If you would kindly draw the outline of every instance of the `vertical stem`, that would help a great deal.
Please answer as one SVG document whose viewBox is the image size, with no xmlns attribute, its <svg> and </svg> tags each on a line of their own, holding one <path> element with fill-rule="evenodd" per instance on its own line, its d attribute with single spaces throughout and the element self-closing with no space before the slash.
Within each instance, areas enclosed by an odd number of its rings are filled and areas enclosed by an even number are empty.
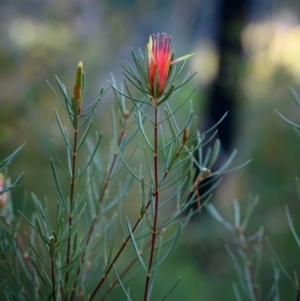
<svg viewBox="0 0 300 301">
<path fill-rule="evenodd" d="M 236 229 L 241 246 L 242 249 L 248 261 L 246 262 L 250 277 L 252 288 L 253 293 L 256 301 L 260 301 L 260 299 L 256 281 L 255 276 L 255 275 L 252 263 L 248 258 L 248 248 L 246 240 L 242 232 L 242 230 L 240 226 L 236 226 Z"/>
<path fill-rule="evenodd" d="M 53 301 L 56 301 L 56 294 L 55 279 L 55 273 L 54 269 L 55 271 L 54 260 L 54 254 L 51 258 L 51 273 L 52 285 L 52 289 Z M 54 252 L 54 246 L 53 248 L 53 254 Z"/>
<path fill-rule="evenodd" d="M 114 154 L 113 159 L 108 172 L 107 172 L 103 188 L 101 192 L 98 202 L 100 204 L 102 203 L 105 195 L 105 191 L 107 190 L 108 186 L 112 173 L 114 169 L 118 154 L 118 153 L 117 149 Z M 94 228 L 99 216 L 97 212 L 93 220 L 90 228 L 89 231 L 85 245 L 86 245 L 86 249 L 85 250 L 81 256 L 81 262 L 83 262 L 85 258 L 87 247 L 89 245 L 92 234 L 94 230 Z M 123 118 L 125 119 L 124 120 L 120 134 L 117 146 L 120 147 L 125 134 L 126 125 L 127 125 L 128 116 Z M 74 299 L 76 290 L 77 283 L 77 279 L 73 285 L 72 290 L 72 294 L 70 299 L 71 301 Z M 76 277 L 78 277 L 81 270 L 79 266 L 76 273 Z"/>
<path fill-rule="evenodd" d="M 70 260 L 71 240 L 71 234 L 70 236 L 71 231 L 72 221 L 73 215 L 72 208 L 74 196 L 75 184 L 75 179 L 76 173 L 75 169 L 76 165 L 76 155 L 77 155 L 76 151 L 77 147 L 78 129 L 78 115 L 74 113 L 74 140 L 72 158 L 72 173 L 70 191 L 70 201 L 69 222 L 69 233 L 67 251 L 67 255 L 66 259 L 67 267 L 68 267 Z M 69 279 L 69 269 L 67 269 L 65 281 L 67 285 L 67 283 Z"/>
<path fill-rule="evenodd" d="M 153 230 L 151 241 L 151 267 L 153 263 L 155 244 L 155 238 L 152 237 L 157 237 L 158 233 L 157 229 L 158 193 L 158 135 L 157 137 L 158 129 L 158 109 L 159 108 L 155 107 L 154 139 L 155 143 L 154 150 L 155 148 L 154 157 L 155 181 L 155 189 L 153 193 L 153 198 L 154 196 L 156 204 L 155 217 L 155 231 Z M 93 300 L 96 294 L 99 290 L 102 285 L 108 277 L 109 273 L 128 243 L 130 239 L 130 234 L 124 241 L 121 247 L 117 253 L 98 284 L 89 299 L 89 301 Z M 151 203 L 150 199 L 145 206 L 145 211 L 141 213 L 141 215 L 132 229 L 132 233 L 134 233 L 143 218 Z M 145 294 L 148 295 L 150 276 L 152 275 L 148 274 L 146 281 L 147 281 L 145 290 Z M 178 151 L 174 160 L 176 160 L 181 152 L 184 146 L 183 144 L 179 151 Z M 121 140 L 123 136 L 123 129 L 119 140 L 118 144 L 121 145 Z M 167 177 L 168 173 L 167 170 L 164 176 L 164 180 Z M 102 201 L 104 195 L 102 191 L 100 199 Z M 105 296 L 104 298 L 100 300 L 104 300 Z M 125 129 L 125 123 L 124 126 Z"/>
<path fill-rule="evenodd" d="M 92 301 L 98 291 L 104 282 L 107 278 L 109 274 L 109 273 L 120 256 L 123 251 L 127 245 L 131 237 L 128 235 L 126 239 L 124 241 L 121 247 L 117 253 L 109 266 L 106 271 L 102 278 L 96 287 L 88 301 Z M 132 229 L 132 233 L 134 233 L 137 228 L 142 220 L 144 215 L 144 213 L 143 213 L 136 222 L 133 228 Z M 151 203 L 150 199 L 145 208 L 145 212 L 147 210 Z"/>
<path fill-rule="evenodd" d="M 155 247 L 156 243 L 157 231 L 158 208 L 159 201 L 158 181 L 158 108 L 156 102 L 154 107 L 155 111 L 154 124 L 154 199 L 155 203 L 154 208 L 153 227 L 152 232 L 152 240 L 151 244 L 150 257 L 149 261 L 148 270 L 146 278 L 145 288 L 144 295 L 144 301 L 148 301 L 149 290 L 151 275 L 151 270 L 153 263 Z"/>
<path fill-rule="evenodd" d="M 119 278 L 122 279 L 122 278 L 133 266 L 138 260 L 138 256 L 136 256 L 127 266 L 119 275 Z M 114 283 L 111 284 L 107 290 L 105 294 L 100 301 L 104 301 L 105 300 L 107 295 L 116 287 L 119 282 L 119 280 L 115 280 Z M 141 256 L 143 255 L 146 248 L 151 244 L 152 240 L 152 237 L 148 242 L 144 248 L 144 250 L 140 250 L 140 254 Z M 159 229 L 157 232 L 157 237 L 162 231 L 162 229 Z"/>
<path fill-rule="evenodd" d="M 257 301 L 260 301 L 258 290 L 256 282 L 255 277 L 253 266 L 251 261 L 250 260 L 247 264 L 247 265 L 250 275 L 252 285 L 252 289 L 254 294 Z"/>
<path fill-rule="evenodd" d="M 296 301 L 300 301 L 300 288 L 298 287 L 297 289 L 298 291 L 296 299 Z"/>
<path fill-rule="evenodd" d="M 182 143 L 181 147 L 180 147 L 175 156 L 174 158 L 173 156 L 173 158 L 165 172 L 163 178 L 164 181 L 165 179 L 169 173 L 169 169 L 173 164 L 179 156 L 181 153 L 185 145 L 185 143 Z"/>
<path fill-rule="evenodd" d="M 105 180 L 104 185 L 102 189 L 101 194 L 98 201 L 98 204 L 101 204 L 103 201 L 112 173 L 115 166 L 116 160 L 118 155 L 118 151 L 116 150 L 115 150 L 112 162 L 108 172 L 107 173 Z M 88 235 L 86 243 L 86 247 L 88 245 L 92 236 L 93 231 L 96 223 L 98 219 L 98 211 L 94 218 L 90 229 Z M 122 141 L 125 133 L 125 130 L 127 122 L 127 118 L 126 118 L 123 123 L 117 146 L 120 147 Z M 85 256 L 85 252 L 84 252 L 81 258 L 83 262 Z"/>
</svg>

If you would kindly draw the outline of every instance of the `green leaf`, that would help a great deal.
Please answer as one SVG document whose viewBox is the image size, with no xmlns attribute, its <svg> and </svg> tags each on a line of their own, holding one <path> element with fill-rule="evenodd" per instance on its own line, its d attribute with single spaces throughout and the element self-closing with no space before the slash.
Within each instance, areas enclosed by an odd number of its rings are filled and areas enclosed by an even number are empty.
<svg viewBox="0 0 300 301">
<path fill-rule="evenodd" d="M 238 226 L 240 226 L 240 211 L 239 202 L 236 200 L 235 199 L 233 203 L 234 207 L 234 212 L 235 224 L 236 228 Z"/>
<path fill-rule="evenodd" d="M 172 242 L 172 245 L 170 247 L 164 255 L 155 265 L 152 269 L 153 270 L 157 269 L 167 258 L 173 250 L 178 240 L 180 234 L 182 230 L 182 224 L 180 224 L 179 228 L 177 230 Z"/>
<path fill-rule="evenodd" d="M 90 121 L 91 116 L 95 114 L 96 109 L 93 109 L 91 110 L 83 116 L 80 113 L 79 119 L 85 118 L 82 120 L 84 121 L 81 121 L 78 127 L 80 129 L 89 121 Z"/>
<path fill-rule="evenodd" d="M 89 159 L 87 163 L 84 167 L 80 172 L 78 175 L 78 177 L 81 177 L 82 175 L 93 160 L 99 146 L 101 141 L 102 135 L 102 134 L 101 132 L 98 138 L 98 140 L 92 153 L 90 158 Z"/>
<path fill-rule="evenodd" d="M 206 207 L 206 208 L 211 215 L 219 222 L 230 232 L 234 234 L 236 233 L 235 227 L 223 219 L 219 213 L 216 209 L 212 204 L 208 204 Z"/>
<path fill-rule="evenodd" d="M 123 92 L 116 87 L 111 84 L 113 83 L 108 82 L 111 87 L 117 92 L 121 95 L 122 95 L 127 98 L 138 102 L 144 103 L 150 106 L 152 105 L 150 101 L 144 101 L 144 100 L 133 97 L 130 95 L 128 95 Z M 126 82 L 125 83 L 125 87 L 127 87 Z M 128 89 L 127 90 L 128 92 Z"/>
<path fill-rule="evenodd" d="M 77 152 L 81 147 L 85 141 L 89 132 L 94 124 L 94 118 L 95 112 L 93 112 L 90 117 L 90 119 L 89 123 L 86 128 L 84 134 L 82 136 L 80 141 L 77 146 L 76 151 Z"/>
<path fill-rule="evenodd" d="M 54 152 L 58 161 L 66 174 L 70 180 L 71 178 L 71 174 L 70 163 L 69 166 L 69 172 L 64 165 L 58 152 L 55 146 L 54 140 L 52 140 L 52 144 L 53 146 Z M 69 148 L 67 148 L 67 155 L 69 152 Z M 69 163 L 69 160 L 68 161 Z"/>
<path fill-rule="evenodd" d="M 178 78 L 184 69 L 187 63 L 187 60 L 184 60 L 183 63 L 182 63 L 180 68 L 176 75 L 176 78 L 175 76 L 174 81 Z M 172 65 L 170 66 L 174 66 L 176 65 Z"/>
<path fill-rule="evenodd" d="M 65 199 L 65 198 L 62 191 L 59 181 L 56 170 L 54 163 L 51 157 L 50 161 L 53 174 L 56 185 L 59 195 L 62 201 L 63 199 L 66 204 Z"/>
<path fill-rule="evenodd" d="M 278 301 L 282 300 L 280 299 L 279 288 L 279 275 L 280 275 L 279 271 L 276 266 L 275 262 L 273 258 L 271 258 L 271 260 L 273 271 L 274 279 L 273 283 L 274 289 L 274 295 L 275 293 L 274 297 L 277 297 L 274 300 Z"/>
<path fill-rule="evenodd" d="M 40 201 L 34 193 L 32 191 L 31 195 L 34 202 L 34 204 L 38 212 L 41 216 L 43 220 L 46 220 L 46 217 L 44 208 L 42 206 Z"/>
<path fill-rule="evenodd" d="M 138 57 L 132 48 L 131 47 L 131 51 L 132 57 L 136 66 L 138 70 L 141 75 L 143 74 L 142 68 Z"/>
<path fill-rule="evenodd" d="M 119 276 L 115 267 L 115 265 L 113 265 L 114 270 L 119 283 L 121 286 L 124 292 L 127 297 L 127 301 L 132 301 L 132 300 L 124 287 L 122 282 Z"/>
<path fill-rule="evenodd" d="M 172 124 L 170 119 L 171 115 L 170 115 L 168 110 L 167 109 L 166 107 L 164 111 L 165 113 L 167 122 L 172 135 L 174 138 L 178 136 L 176 135 Z"/>
<path fill-rule="evenodd" d="M 19 186 L 19 184 L 23 177 L 25 173 L 22 173 L 12 184 L 8 186 L 4 186 L 4 188 L 0 191 L 0 195 L 14 188 Z"/>
<path fill-rule="evenodd" d="M 220 145 L 221 147 L 220 141 L 218 138 L 215 142 L 212 152 L 212 154 L 209 162 L 207 167 L 210 169 L 213 166 L 217 159 L 219 155 L 220 151 Z"/>
<path fill-rule="evenodd" d="M 145 162 L 149 176 L 152 182 L 154 182 L 154 179 L 151 177 L 153 176 L 149 163 L 149 161 L 147 153 L 145 146 L 143 146 L 143 149 L 145 158 Z M 141 171 L 140 174 L 140 178 L 143 179 L 143 176 Z M 140 170 L 142 170 L 142 165 L 140 165 Z"/>
<path fill-rule="evenodd" d="M 227 111 L 220 119 L 216 124 L 213 125 L 215 126 L 213 126 L 202 134 L 202 135 L 206 135 L 207 134 L 218 127 L 218 126 L 226 117 L 228 113 Z"/>
<path fill-rule="evenodd" d="M 128 81 L 140 91 L 145 95 L 148 95 L 149 93 L 145 88 L 145 87 L 142 82 L 138 80 L 138 77 L 136 80 L 138 84 L 136 84 L 123 70 L 123 74 Z"/>
<path fill-rule="evenodd" d="M 174 200 L 179 193 L 180 195 L 180 192 L 184 187 L 187 181 L 187 178 L 184 178 L 184 179 L 181 184 L 179 181 L 178 186 L 178 187 L 175 191 L 168 199 L 164 200 L 164 202 L 160 204 L 159 209 L 162 208 L 170 202 Z M 161 227 L 165 225 L 164 222 Z"/>
<path fill-rule="evenodd" d="M 84 99 L 85 91 L 85 85 L 86 81 L 85 74 L 86 73 L 82 72 L 82 81 L 81 79 L 82 83 L 82 94 L 81 92 L 82 96 L 82 99 Z"/>
<path fill-rule="evenodd" d="M 226 249 L 234 265 L 234 267 L 241 285 L 243 289 L 249 297 L 248 288 L 246 284 L 245 277 L 245 271 L 240 267 L 236 258 L 232 251 L 228 245 L 225 245 Z"/>
<path fill-rule="evenodd" d="M 298 198 L 300 201 L 300 184 L 299 179 L 297 176 L 295 180 L 296 180 L 296 186 Z"/>
<path fill-rule="evenodd" d="M 59 127 L 59 128 L 64 139 L 66 143 L 66 144 L 70 149 L 71 150 L 73 149 L 69 142 L 67 137 L 66 132 L 61 123 L 57 110 L 55 108 L 55 114 Z"/>
<path fill-rule="evenodd" d="M 56 97 L 63 107 L 67 110 L 67 108 L 65 104 L 60 98 L 52 86 L 48 80 L 46 81 L 47 83 L 50 87 L 52 91 Z"/>
<path fill-rule="evenodd" d="M 179 277 L 179 278 L 170 290 L 163 298 L 163 299 L 160 300 L 162 301 L 166 300 L 169 295 L 171 294 L 178 284 L 181 279 L 181 277 Z"/>
<path fill-rule="evenodd" d="M 120 149 L 118 149 L 118 152 L 122 160 L 126 167 L 133 177 L 137 179 L 140 183 L 141 181 L 141 180 L 137 175 L 129 166 L 125 160 L 123 156 L 120 151 Z M 151 188 L 151 186 L 145 182 L 143 183 L 150 188 Z"/>
<path fill-rule="evenodd" d="M 144 84 L 140 79 L 138 75 L 137 75 L 135 71 L 128 62 L 121 61 L 120 64 L 121 65 L 123 69 L 122 70 L 123 74 L 128 78 L 132 78 L 133 79 L 141 86 L 145 85 Z M 137 68 L 138 70 L 141 75 L 142 70 L 139 70 L 138 66 Z"/>
<path fill-rule="evenodd" d="M 175 86 L 176 85 L 172 84 L 169 89 L 164 96 L 157 104 L 157 106 L 159 106 L 167 100 L 169 99 L 172 94 L 174 90 Z"/>
<path fill-rule="evenodd" d="M 298 129 L 300 129 L 300 125 L 297 124 L 291 121 L 285 117 L 280 113 L 276 110 L 275 111 L 278 115 L 278 116 L 284 120 L 285 122 L 294 127 Z"/>
<path fill-rule="evenodd" d="M 48 276 L 46 281 L 40 272 L 39 269 L 36 265 L 33 259 L 31 257 L 31 261 L 33 265 L 35 271 L 39 277 L 42 281 L 47 287 L 52 288 L 52 286 L 51 282 L 48 278 Z"/>
<path fill-rule="evenodd" d="M 239 293 L 236 283 L 233 283 L 232 285 L 234 293 L 236 300 L 237 301 L 242 301 L 242 300 Z"/>
<path fill-rule="evenodd" d="M 294 88 L 292 87 L 290 87 L 289 90 L 290 93 L 297 105 L 300 107 L 300 100 Z"/>
<path fill-rule="evenodd" d="M 285 206 L 287 218 L 288 218 L 288 222 L 291 230 L 296 242 L 297 242 L 299 249 L 300 247 L 300 240 L 298 236 L 294 227 L 293 223 L 289 210 L 287 206 Z"/>
<path fill-rule="evenodd" d="M 35 216 L 35 223 L 37 231 L 40 235 L 40 236 L 47 246 L 49 245 L 49 243 L 48 239 L 44 234 L 43 228 L 39 217 L 36 213 Z"/>
<path fill-rule="evenodd" d="M 154 151 L 154 149 L 146 134 L 144 130 L 142 117 L 141 116 L 140 111 L 138 111 L 138 114 L 134 114 L 136 118 L 137 123 L 139 127 L 143 137 L 144 137 L 144 139 L 148 145 L 150 149 L 151 149 L 153 153 Z"/>
<path fill-rule="evenodd" d="M 129 222 L 128 218 L 126 216 L 126 222 L 129 233 L 136 255 L 138 258 L 141 264 L 141 265 L 147 274 L 147 272 L 148 270 L 142 258 L 141 259 L 141 255 L 137 245 L 135 241 L 135 239 L 130 225 Z"/>
<path fill-rule="evenodd" d="M 237 150 L 234 150 L 227 160 L 220 169 L 214 172 L 216 174 L 220 174 L 225 172 L 227 168 L 232 162 L 236 156 L 237 152 Z"/>
<path fill-rule="evenodd" d="M 60 90 L 64 97 L 65 103 L 65 108 L 66 108 L 70 119 L 73 125 L 73 123 L 74 116 L 72 108 L 72 104 L 67 94 L 67 92 L 65 86 L 62 84 L 57 76 L 55 76 L 57 84 Z"/>
<path fill-rule="evenodd" d="M 292 278 L 288 273 L 286 269 L 285 269 L 283 265 L 276 254 L 268 238 L 269 237 L 264 238 L 266 239 L 268 245 L 273 257 L 274 257 L 277 263 L 284 274 L 289 281 L 294 284 L 294 282 Z"/>
<path fill-rule="evenodd" d="M 94 111 L 96 107 L 102 98 L 108 90 L 109 87 L 105 88 L 105 90 L 104 91 L 104 87 L 102 87 L 99 93 L 99 95 L 94 101 L 81 111 L 79 118 L 82 118 L 88 115 L 92 111 Z"/>
<path fill-rule="evenodd" d="M 242 231 L 245 231 L 247 227 L 249 220 L 257 204 L 258 204 L 259 198 L 257 195 L 255 198 L 252 198 L 252 197 L 248 200 L 247 205 L 246 212 L 246 216 L 241 225 Z"/>
<path fill-rule="evenodd" d="M 175 91 L 179 89 L 192 79 L 197 73 L 196 71 L 195 73 L 194 73 L 191 75 L 189 75 L 189 72 L 187 75 L 184 79 L 182 83 L 173 90 Z"/>
<path fill-rule="evenodd" d="M 12 161 L 16 155 L 17 155 L 24 146 L 27 143 L 23 143 L 20 147 L 16 149 L 13 153 L 3 160 L 1 160 L 1 164 L 2 163 L 0 166 L 0 172 L 4 171 Z"/>
<path fill-rule="evenodd" d="M 243 168 L 249 164 L 251 161 L 252 163 L 252 159 L 249 159 L 249 160 L 242 164 L 234 168 L 225 170 L 226 171 L 223 171 L 224 174 L 233 172 Z"/>
<path fill-rule="evenodd" d="M 26 233 L 26 237 L 29 243 L 31 248 L 37 257 L 48 270 L 51 270 L 50 266 L 48 266 L 46 262 L 44 260 L 40 254 L 40 250 L 37 250 L 35 246 L 31 241 L 27 234 Z"/>
</svg>

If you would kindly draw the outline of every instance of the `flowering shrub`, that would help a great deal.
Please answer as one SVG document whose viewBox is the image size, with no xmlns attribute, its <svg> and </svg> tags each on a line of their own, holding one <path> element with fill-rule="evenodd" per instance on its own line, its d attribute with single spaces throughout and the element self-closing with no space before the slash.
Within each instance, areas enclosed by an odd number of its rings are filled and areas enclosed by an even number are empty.
<svg viewBox="0 0 300 301">
<path fill-rule="evenodd" d="M 139 49 L 139 57 L 132 51 L 135 68 L 126 62 L 121 62 L 125 78 L 124 86 L 117 86 L 113 78 L 109 83 L 115 94 L 115 107 L 111 110 L 113 133 L 111 151 L 106 162 L 100 157 L 102 132 L 96 132 L 93 140 L 90 135 L 94 122 L 96 108 L 108 89 L 102 88 L 98 97 L 88 104 L 84 99 L 85 81 L 82 61 L 78 64 L 73 92 L 71 98 L 61 80 L 56 77 L 59 93 L 51 86 L 55 95 L 68 115 L 73 132 L 71 138 L 62 123 L 57 109 L 55 114 L 60 131 L 66 147 L 66 157 L 50 161 L 57 192 L 57 202 L 54 222 L 49 213 L 52 208 L 32 194 L 32 200 L 37 210 L 27 217 L 21 212 L 15 216 L 7 214 L 5 208 L 13 205 L 1 177 L 2 226 L 4 230 L 1 244 L 2 266 L 18 285 L 17 290 L 5 288 L 5 296 L 10 299 L 39 300 L 43 299 L 64 300 L 104 300 L 118 284 L 122 287 L 129 301 L 130 293 L 125 287 L 126 278 L 131 277 L 138 271 L 145 279 L 142 300 L 150 300 L 154 286 L 157 270 L 170 254 L 184 226 L 194 212 L 190 211 L 192 203 L 197 203 L 199 208 L 207 201 L 210 194 L 220 180 L 220 176 L 226 171 L 235 154 L 218 170 L 210 171 L 219 154 L 220 144 L 217 140 L 213 150 L 203 154 L 201 149 L 207 140 L 206 136 L 212 129 L 201 135 L 197 129 L 197 121 L 190 96 L 174 109 L 172 99 L 179 88 L 186 84 L 193 76 L 188 74 L 180 84 L 178 80 L 191 54 L 175 60 L 170 48 L 171 37 L 159 34 L 150 38 L 144 56 Z M 186 102 L 190 102 L 190 111 L 184 124 L 179 124 L 174 115 Z M 135 207 L 135 215 L 126 218 L 121 210 L 125 205 Z M 24 241 L 23 235 L 13 235 L 22 231 L 19 226 L 27 222 L 31 228 Z M 205 178 L 210 185 L 203 195 L 199 196 L 199 186 Z M 69 192 L 62 187 L 59 179 L 62 175 L 70 180 Z M 84 144 L 87 148 L 87 160 L 85 164 L 77 160 L 78 154 L 84 152 Z M 144 160 L 135 164 L 132 159 L 139 150 L 145 155 Z M 142 147 L 134 149 L 138 132 L 143 136 Z M 56 164 L 61 164 L 65 173 L 59 176 Z M 177 72 L 175 64 L 180 61 L 184 62 Z M 80 189 L 82 182 L 85 187 Z"/>
<path fill-rule="evenodd" d="M 157 272 L 174 248 L 182 230 L 192 216 L 208 203 L 212 192 L 220 181 L 223 174 L 233 170 L 229 167 L 237 152 L 232 153 L 222 166 L 215 166 L 220 150 L 220 143 L 217 139 L 204 153 L 203 146 L 214 138 L 216 125 L 203 133 L 199 132 L 191 98 L 194 91 L 178 105 L 173 100 L 181 87 L 189 82 L 193 75 L 186 75 L 180 83 L 181 75 L 191 54 L 175 59 L 171 48 L 171 37 L 164 34 L 151 35 L 144 54 L 140 49 L 132 52 L 134 67 L 127 62 L 121 62 L 124 84 L 118 86 L 112 76 L 108 86 L 114 91 L 114 105 L 111 109 L 112 136 L 109 154 L 102 155 L 102 129 L 92 134 L 96 109 L 109 88 L 102 88 L 98 96 L 92 101 L 85 101 L 85 76 L 82 62 L 78 63 L 73 91 L 71 97 L 60 79 L 56 77 L 57 88 L 50 86 L 70 120 L 69 131 L 62 123 L 59 112 L 55 109 L 55 117 L 66 149 L 65 157 L 61 157 L 54 146 L 56 156 L 51 165 L 56 192 L 56 207 L 46 199 L 41 201 L 33 192 L 30 200 L 36 208 L 30 216 L 13 210 L 13 202 L 9 190 L 18 185 L 23 174 L 11 184 L 6 169 L 23 146 L 1 162 L 0 177 L 1 240 L 0 249 L 0 267 L 6 273 L 5 280 L 1 280 L 3 289 L 3 298 L 9 300 L 106 300 L 119 286 L 127 300 L 132 300 L 131 293 L 138 289 L 139 300 L 154 300 L 153 294 Z M 208 207 L 209 212 L 227 227 L 232 232 L 238 234 L 244 257 L 248 260 L 243 233 L 249 220 L 241 224 L 239 220 L 239 207 L 235 202 L 236 224 L 232 225 L 224 221 L 212 205 Z M 259 300 L 259 295 L 254 278 L 248 277 L 245 282 L 252 300 Z M 185 123 L 177 118 L 186 103 L 190 103 Z M 142 291 L 129 284 L 137 278 L 144 278 Z M 174 283 L 168 283 L 170 289 L 160 300 L 166 300 L 180 280 Z M 63 186 L 60 178 L 66 178 L 70 183 L 68 187 Z M 78 159 L 78 153 L 86 155 L 85 163 Z M 247 260 L 249 274 L 254 273 Z M 199 189 L 203 184 L 206 188 L 200 193 Z M 23 225 L 30 230 L 24 234 Z M 61 166 L 62 174 L 58 170 L 57 165 Z M 177 71 L 178 62 L 183 63 Z"/>
</svg>

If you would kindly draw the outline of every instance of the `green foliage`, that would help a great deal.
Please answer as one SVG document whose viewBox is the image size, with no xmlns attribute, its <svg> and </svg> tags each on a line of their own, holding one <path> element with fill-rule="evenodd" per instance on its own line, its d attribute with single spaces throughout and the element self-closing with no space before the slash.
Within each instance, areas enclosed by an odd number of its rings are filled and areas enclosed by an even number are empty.
<svg viewBox="0 0 300 301">
<path fill-rule="evenodd" d="M 220 143 L 217 139 L 213 148 L 203 152 L 203 146 L 215 137 L 214 127 L 202 134 L 197 129 L 197 119 L 194 113 L 191 97 L 194 91 L 179 104 L 173 103 L 174 97 L 179 88 L 188 82 L 192 76 L 186 76 L 180 85 L 175 85 L 186 64 L 186 59 L 177 73 L 174 65 L 170 67 L 168 80 L 164 92 L 155 100 L 148 90 L 147 61 L 140 52 L 140 58 L 132 51 L 133 59 L 139 75 L 129 63 L 121 62 L 125 78 L 124 86 L 118 86 L 113 77 L 109 83 L 114 93 L 115 104 L 110 108 L 112 136 L 108 154 L 101 150 L 103 136 L 106 129 L 92 133 L 95 122 L 97 108 L 107 89 L 102 88 L 95 100 L 88 102 L 84 99 L 85 81 L 82 64 L 78 65 L 72 98 L 64 85 L 56 76 L 58 91 L 48 83 L 69 118 L 71 129 L 66 129 L 60 111 L 55 109 L 55 116 L 66 151 L 62 158 L 53 140 L 55 158 L 50 160 L 56 194 L 56 202 L 53 198 L 40 200 L 33 192 L 30 197 L 35 209 L 29 217 L 20 210 L 16 217 L 13 213 L 12 202 L 8 203 L 12 214 L 4 213 L 1 236 L 1 267 L 7 274 L 8 281 L 1 283 L 6 300 L 83 300 L 106 299 L 119 285 L 128 300 L 132 300 L 130 296 L 136 289 L 132 283 L 134 278 L 143 275 L 145 282 L 143 294 L 139 299 L 150 300 L 155 287 L 155 281 L 158 270 L 170 256 L 186 224 L 208 201 L 212 192 L 220 181 L 223 174 L 227 172 L 236 152 L 232 154 L 221 168 L 211 171 L 220 153 Z M 169 290 L 160 300 L 166 300 L 178 284 L 179 280 L 172 284 L 168 284 Z M 178 117 L 186 104 L 189 111 L 184 122 Z M 19 150 L 4 160 L 3 170 Z M 208 188 L 200 195 L 199 189 L 205 179 Z M 130 82 L 143 96 L 137 96 L 131 91 Z M 19 178 L 10 186 L 3 189 L 2 194 L 18 184 Z M 63 178 L 70 182 L 69 188 L 62 184 L 66 182 Z M 197 204 L 198 210 L 191 210 L 193 204 Z M 13 290 L 11 279 L 17 286 Z M 85 157 L 84 162 L 77 156 Z"/>
<path fill-rule="evenodd" d="M 8 167 L 12 162 L 17 154 L 18 154 L 23 147 L 24 147 L 25 143 L 24 143 L 10 155 L 6 158 L 0 161 L 0 173 L 3 173 Z M 4 186 L 0 191 L 0 195 L 3 194 L 8 191 L 19 185 L 19 181 L 20 182 L 24 175 L 24 173 L 22 173 L 12 184 L 8 182 L 6 182 L 10 184 Z"/>
<path fill-rule="evenodd" d="M 298 301 L 300 297 L 300 290 L 297 271 L 297 266 L 291 274 L 284 266 L 284 264 L 277 254 L 270 239 L 266 237 L 267 244 L 272 256 L 270 260 L 273 277 L 269 292 L 264 297 L 262 283 L 265 271 L 261 271 L 261 262 L 264 254 L 262 249 L 264 234 L 264 228 L 260 227 L 257 232 L 251 235 L 246 235 L 251 217 L 258 202 L 258 197 L 253 198 L 251 197 L 248 201 L 244 218 L 241 220 L 241 212 L 238 200 L 233 201 L 233 212 L 228 213 L 230 221 L 227 221 L 211 203 L 206 206 L 208 211 L 226 230 L 230 232 L 234 239 L 234 249 L 226 244 L 226 248 L 235 268 L 239 284 L 233 283 L 233 292 L 237 301 L 246 300 L 256 301 L 263 300 L 281 300 L 281 293 L 280 276 L 281 272 L 291 284 L 290 294 L 288 300 L 294 300 Z M 289 227 L 298 247 L 300 247 L 300 240 L 295 227 L 292 216 L 288 206 L 285 206 L 286 215 Z M 298 135 L 300 126 L 282 115 L 277 110 L 276 112 L 283 120 L 294 128 Z M 299 97 L 292 87 L 290 92 L 297 105 L 300 106 Z M 296 179 L 296 187 L 300 201 L 300 189 L 298 177 Z M 283 300 L 287 300 L 286 294 Z"/>
<path fill-rule="evenodd" d="M 183 230 L 193 216 L 204 207 L 233 236 L 233 244 L 227 244 L 226 248 L 234 266 L 239 281 L 232 284 L 235 300 L 281 300 L 281 271 L 292 285 L 291 300 L 299 300 L 300 293 L 297 272 L 290 273 L 276 252 L 271 240 L 266 239 L 272 256 L 270 264 L 273 280 L 266 294 L 261 282 L 264 235 L 264 227 L 249 235 L 251 219 L 259 198 L 249 198 L 244 214 L 237 199 L 228 207 L 229 219 L 210 202 L 213 190 L 218 186 L 224 175 L 246 165 L 249 161 L 235 168 L 230 167 L 237 154 L 235 149 L 221 165 L 216 164 L 220 156 L 221 142 L 215 138 L 216 130 L 226 115 L 210 129 L 203 133 L 199 131 L 191 97 L 196 89 L 178 103 L 174 101 L 181 87 L 189 82 L 193 75 L 188 75 L 178 84 L 186 63 L 185 59 L 177 72 L 175 64 L 170 66 L 166 83 L 161 92 L 156 91 L 160 73 L 156 71 L 153 87 L 149 88 L 148 53 L 140 50 L 138 55 L 132 50 L 134 68 L 127 62 L 121 62 L 125 82 L 119 86 L 112 75 L 109 84 L 115 101 L 107 113 L 110 117 L 111 138 L 108 148 L 103 139 L 110 128 L 94 129 L 98 106 L 109 88 L 101 88 L 98 96 L 92 101 L 85 100 L 85 77 L 81 61 L 77 68 L 72 97 L 59 78 L 55 77 L 57 88 L 50 86 L 69 120 L 68 127 L 60 109 L 54 112 L 65 151 L 63 156 L 58 149 L 57 142 L 52 141 L 55 157 L 50 159 L 55 197 L 49 196 L 42 200 L 32 191 L 28 200 L 23 202 L 23 208 L 15 212 L 10 191 L 19 184 L 23 174 L 11 183 L 6 170 L 23 145 L 0 163 L 0 203 L 1 207 L 0 248 L 0 267 L 6 279 L 0 282 L 3 299 L 9 300 L 105 300 L 111 298 L 134 300 L 170 300 L 181 279 L 180 274 L 173 283 L 166 278 L 163 293 L 157 292 L 159 271 L 171 256 Z M 294 221 L 293 212 L 286 206 L 287 221 L 298 248 L 300 240 Z M 295 128 L 298 135 L 300 126 L 277 112 L 280 117 Z M 29 214 L 23 212 L 29 201 L 35 209 Z M 299 98 L 292 88 L 290 92 L 299 106 Z M 296 178 L 297 191 L 300 196 L 299 182 Z M 209 142 L 213 146 L 203 149 Z"/>
</svg>

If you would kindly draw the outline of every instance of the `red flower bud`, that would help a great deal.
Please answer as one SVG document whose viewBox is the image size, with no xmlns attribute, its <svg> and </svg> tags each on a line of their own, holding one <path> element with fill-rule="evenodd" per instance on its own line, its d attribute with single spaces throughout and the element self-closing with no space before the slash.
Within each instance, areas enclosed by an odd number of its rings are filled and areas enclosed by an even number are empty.
<svg viewBox="0 0 300 301">
<path fill-rule="evenodd" d="M 167 34 L 163 33 L 161 35 L 159 34 L 150 36 L 149 43 L 147 44 L 148 54 L 148 79 L 149 77 L 148 89 L 151 96 L 155 96 L 159 97 L 163 94 L 168 78 L 170 71 L 170 65 L 174 64 L 180 61 L 185 60 L 192 56 L 193 54 L 186 55 L 175 60 L 171 61 L 172 55 L 170 48 L 171 36 L 167 36 Z M 157 77 L 157 83 L 156 80 L 156 75 Z M 155 93 L 156 90 L 156 96 Z"/>
</svg>

